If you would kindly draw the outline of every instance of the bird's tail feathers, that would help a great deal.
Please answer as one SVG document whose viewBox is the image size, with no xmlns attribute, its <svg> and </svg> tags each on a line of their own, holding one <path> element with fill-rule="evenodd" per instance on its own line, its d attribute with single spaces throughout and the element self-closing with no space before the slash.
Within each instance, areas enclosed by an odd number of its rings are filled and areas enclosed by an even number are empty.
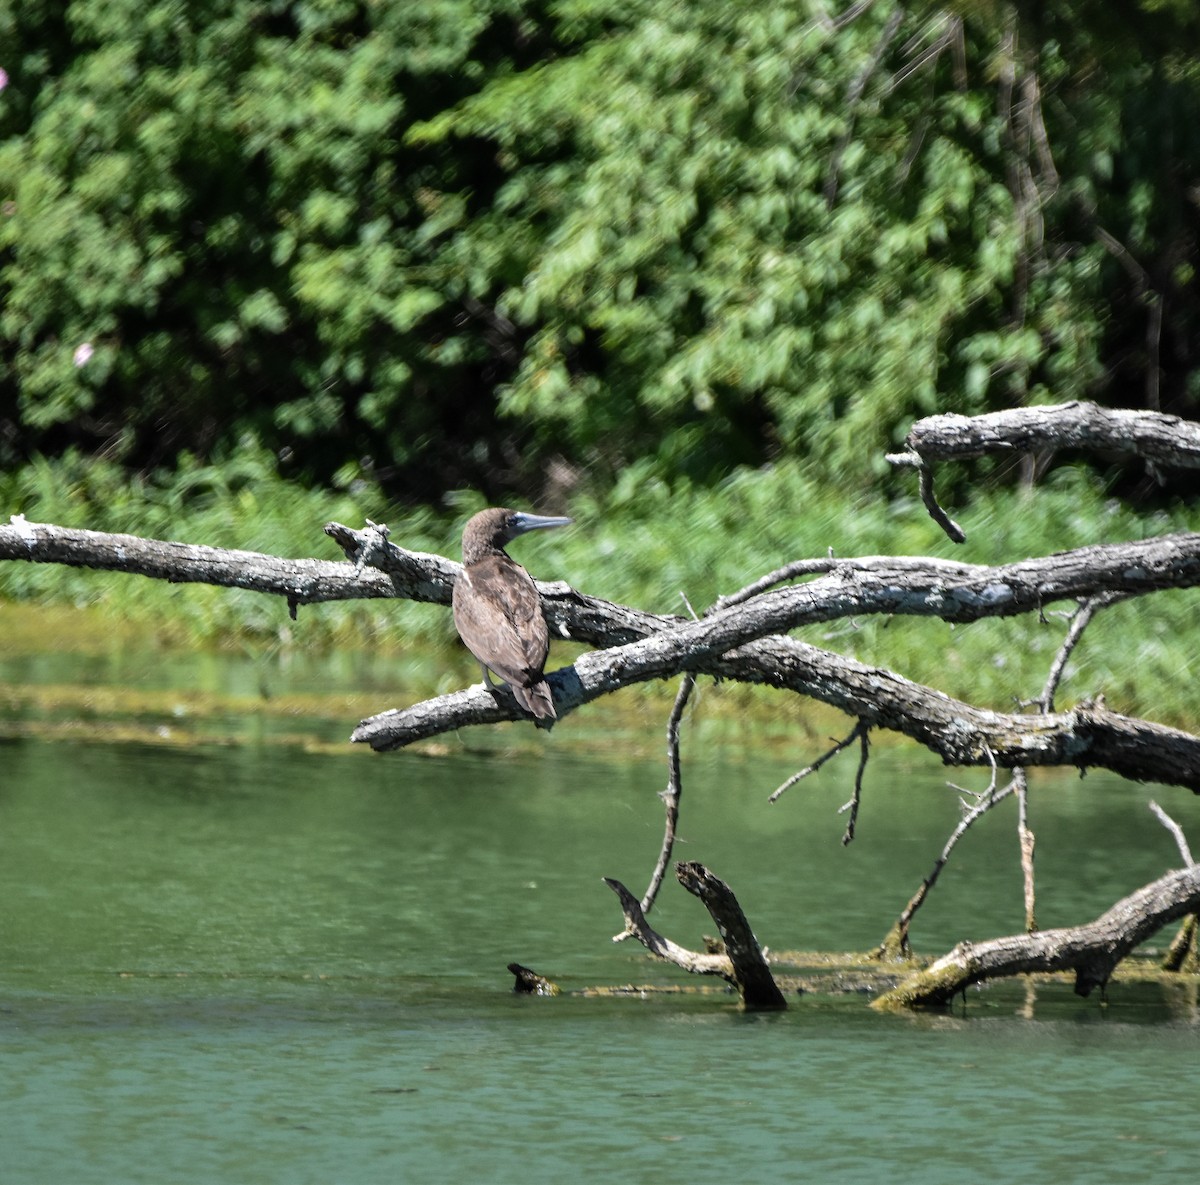
<svg viewBox="0 0 1200 1185">
<path fill-rule="evenodd" d="M 557 719 L 557 717 L 549 685 L 543 680 L 528 687 L 509 685 L 518 703 L 537 719 Z"/>
</svg>

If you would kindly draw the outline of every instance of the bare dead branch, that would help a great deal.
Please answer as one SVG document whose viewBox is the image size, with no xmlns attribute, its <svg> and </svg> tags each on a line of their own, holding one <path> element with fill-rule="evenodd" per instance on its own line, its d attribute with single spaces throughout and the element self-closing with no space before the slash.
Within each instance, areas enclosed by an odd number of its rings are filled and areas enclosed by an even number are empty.
<svg viewBox="0 0 1200 1185">
<path fill-rule="evenodd" d="M 831 555 L 823 558 L 814 558 L 795 561 L 770 572 L 734 593 L 719 598 L 710 609 L 709 614 L 744 602 L 783 583 L 804 576 L 828 573 L 839 565 L 840 561 Z"/>
<path fill-rule="evenodd" d="M 912 918 L 923 902 L 958 840 L 973 823 L 1000 800 L 1015 792 L 1018 802 L 1018 837 L 1027 933 L 1036 931 L 1036 896 L 1034 874 L 1035 835 L 1028 825 L 1028 782 L 1024 766 L 1014 766 L 1012 782 L 999 796 L 995 795 L 997 769 L 993 766 L 992 778 L 987 791 L 976 808 L 969 811 L 944 848 L 940 861 L 902 913 L 880 949 L 879 956 L 898 957 L 908 954 L 908 933 Z M 1053 712 L 1053 701 L 1066 661 L 1092 617 L 1095 609 L 1116 599 L 1102 595 L 1080 602 L 1072 616 L 1068 634 L 1057 654 L 1042 692 L 1036 703 L 1042 713 Z"/>
<path fill-rule="evenodd" d="M 931 517 L 954 543 L 964 543 L 966 538 L 965 533 L 959 524 L 948 515 L 938 502 L 934 490 L 932 468 L 923 462 L 918 465 L 919 490 L 922 501 Z"/>
<path fill-rule="evenodd" d="M 1192 913 L 1186 917 L 1164 956 L 1161 965 L 1164 970 L 1176 973 L 1187 970 L 1200 971 L 1200 942 L 1197 937 L 1200 932 L 1200 913 Z M 1149 807 L 1163 825 L 1173 834 L 1182 859 L 1186 866 L 1196 866 L 1187 838 L 1179 824 L 1173 819 L 1155 802 L 1150 801 Z"/>
<path fill-rule="evenodd" d="M 1175 838 L 1179 852 L 1185 864 L 1189 866 L 1195 863 L 1186 836 L 1178 823 L 1160 807 L 1157 802 L 1151 801 L 1148 805 L 1160 822 Z"/>
<path fill-rule="evenodd" d="M 1194 865 L 1168 874 L 1122 899 L 1094 922 L 1081 926 L 1005 937 L 978 944 L 963 943 L 873 1002 L 877 1008 L 897 1008 L 944 1004 L 972 984 L 999 977 L 1034 972 L 1074 970 L 1076 992 L 1083 996 L 1107 983 L 1114 969 L 1133 949 L 1164 926 L 1200 908 L 1200 866 Z"/>
<path fill-rule="evenodd" d="M 913 917 L 922 905 L 935 885 L 957 844 L 976 821 L 1013 793 L 1015 783 L 1011 782 L 997 792 L 982 796 L 976 806 L 967 810 L 950 835 L 930 872 L 922 882 L 897 919 L 888 935 L 875 953 L 875 957 L 883 959 L 899 959 L 907 957 L 910 953 L 909 932 Z"/>
<path fill-rule="evenodd" d="M 620 881 L 607 877 L 603 880 L 618 896 L 626 922 L 626 933 L 638 939 L 653 955 L 695 974 L 719 976 L 732 984 L 735 980 L 731 962 L 727 955 L 691 951 L 657 933 L 646 920 L 639 901 Z"/>
<path fill-rule="evenodd" d="M 869 757 L 869 730 L 860 721 L 857 730 L 860 742 L 860 759 L 856 772 L 852 797 L 840 810 L 850 812 L 841 843 L 845 846 L 849 845 L 855 838 L 857 819 L 861 803 L 863 778 Z"/>
<path fill-rule="evenodd" d="M 1097 610 L 1126 599 L 1118 593 L 1103 593 L 1081 601 L 1071 617 L 1070 627 L 1053 661 L 1041 693 L 1035 702 L 1042 712 L 1052 712 L 1054 708 L 1054 699 L 1067 662 Z"/>
<path fill-rule="evenodd" d="M 1115 591 L 1133 594 L 1200 583 L 1200 533 L 1091 547 L 995 568 L 905 557 L 842 561 L 830 573 L 802 585 L 778 589 L 694 622 L 646 613 L 590 597 L 559 583 L 539 585 L 547 618 L 556 634 L 608 648 L 551 675 L 561 714 L 629 684 L 691 672 L 785 688 L 822 700 L 871 726 L 899 731 L 927 745 L 951 764 L 983 765 L 989 748 L 1004 769 L 1023 763 L 1105 767 L 1129 777 L 1200 787 L 1200 740 L 1186 733 L 1090 707 L 1034 719 L 976 709 L 895 675 L 778 635 L 803 624 L 875 612 L 929 616 L 960 622 L 1037 610 L 1050 601 Z M 449 600 L 457 563 L 378 543 L 384 567 L 355 573 L 354 565 L 297 560 L 18 522 L 0 526 L 0 557 L 128 571 L 175 581 L 201 581 L 264 591 L 302 603 L 362 596 L 402 595 L 443 604 Z M 506 690 L 477 687 L 372 717 L 359 726 L 352 739 L 385 750 L 462 727 L 521 718 L 520 710 Z M 345 541 L 357 558 L 362 535 L 331 524 L 330 534 Z"/>
<path fill-rule="evenodd" d="M 970 417 L 950 414 L 931 416 L 916 422 L 906 438 L 907 447 L 925 461 L 963 461 L 999 451 L 1072 448 L 1124 457 L 1137 456 L 1160 467 L 1186 469 L 1200 467 L 1200 423 L 1154 412 L 1104 408 L 1089 402 L 1070 402 L 1059 405 L 1020 408 Z"/>
<path fill-rule="evenodd" d="M 1013 784 L 1018 802 L 1018 815 L 1017 828 L 1023 883 L 1023 894 L 1025 913 L 1025 928 L 1027 933 L 1033 933 L 1038 929 L 1036 918 L 1036 895 L 1034 869 L 1034 861 L 1036 842 L 1035 834 L 1028 825 L 1028 782 L 1025 767 L 1017 767 L 1013 773 Z"/>
<path fill-rule="evenodd" d="M 662 795 L 666 815 L 663 841 L 659 858 L 646 891 L 641 901 L 641 909 L 647 914 L 652 908 L 665 875 L 665 871 L 670 859 L 675 841 L 682 789 L 680 761 L 680 729 L 683 716 L 695 685 L 695 676 L 689 672 L 683 676 L 669 719 L 667 730 L 668 754 L 668 784 Z"/>
<path fill-rule="evenodd" d="M 990 765 L 992 757 L 1002 769 L 1024 764 L 1107 768 L 1126 777 L 1200 789 L 1200 737 L 1161 725 L 1126 717 L 1095 705 L 1082 705 L 1067 712 L 1035 717 L 979 709 L 880 669 L 786 638 L 762 639 L 719 657 L 700 660 L 688 654 L 686 643 L 677 651 L 678 636 L 661 636 L 636 645 L 582 655 L 573 666 L 548 675 L 560 721 L 581 705 L 633 683 L 689 670 L 790 690 L 816 698 L 876 727 L 901 732 L 929 748 L 950 765 Z M 380 750 L 399 748 L 427 737 L 470 725 L 527 719 L 503 688 L 492 692 L 478 686 L 404 709 L 385 712 L 362 722 L 350 738 Z"/>
<path fill-rule="evenodd" d="M 123 572 L 176 583 L 198 583 L 263 592 L 302 604 L 403 595 L 422 600 L 439 599 L 443 582 L 447 604 L 456 566 L 438 556 L 404 553 L 416 562 L 409 566 L 408 582 L 398 573 L 392 579 L 370 566 L 359 570 L 343 562 L 308 559 L 288 559 L 260 553 L 32 523 L 19 514 L 0 526 L 0 559 Z"/>
<path fill-rule="evenodd" d="M 717 975 L 738 988 L 744 1007 L 758 1009 L 783 1009 L 786 1004 L 736 898 L 727 885 L 699 863 L 685 862 L 676 865 L 676 875 L 683 887 L 701 900 L 718 927 L 726 951 L 720 954 L 691 951 L 658 934 L 647 922 L 639 901 L 618 881 L 605 877 L 605 882 L 618 895 L 626 921 L 626 931 L 638 939 L 651 953 L 694 974 Z"/>
<path fill-rule="evenodd" d="M 721 938 L 733 969 L 734 979 L 745 1007 L 757 1009 L 785 1009 L 786 1002 L 774 980 L 758 942 L 750 928 L 740 905 L 729 886 L 698 862 L 682 862 L 676 866 L 677 877 L 685 889 L 699 898 L 718 927 Z"/>
<path fill-rule="evenodd" d="M 822 766 L 850 745 L 860 734 L 863 725 L 859 721 L 850 733 L 843 740 L 835 742 L 831 748 L 815 761 L 808 766 L 789 777 L 769 796 L 768 803 L 775 803 L 784 792 L 804 778 L 819 771 Z"/>
</svg>

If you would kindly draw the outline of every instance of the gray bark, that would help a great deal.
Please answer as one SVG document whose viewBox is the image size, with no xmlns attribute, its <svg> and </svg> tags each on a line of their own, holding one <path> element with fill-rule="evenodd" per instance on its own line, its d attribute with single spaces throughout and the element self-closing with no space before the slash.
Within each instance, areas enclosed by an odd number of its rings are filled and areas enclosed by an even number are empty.
<svg viewBox="0 0 1200 1185">
<path fill-rule="evenodd" d="M 688 672 L 768 685 L 819 699 L 874 727 L 898 731 L 924 744 L 952 765 L 1069 765 L 1107 768 L 1128 777 L 1200 789 L 1200 738 L 1181 731 L 1085 705 L 1063 713 L 1029 716 L 976 708 L 894 674 L 780 635 L 799 626 L 869 613 L 939 617 L 954 623 L 1040 610 L 1052 601 L 1115 591 L 1130 595 L 1200 583 L 1200 533 L 1186 533 L 1127 543 L 1099 545 L 994 567 L 921 558 L 891 557 L 814 561 L 805 568 L 817 578 L 729 604 L 698 621 L 648 613 L 588 596 L 562 584 L 539 584 L 551 633 L 603 648 L 548 676 L 560 718 L 582 704 L 631 684 Z M 119 570 L 175 582 L 202 582 L 283 596 L 291 605 L 357 598 L 391 596 L 447 604 L 459 566 L 453 560 L 394 547 L 379 527 L 357 532 L 333 523 L 326 530 L 352 555 L 355 564 L 296 559 L 15 521 L 0 527 L 0 558 Z M 366 719 L 351 738 L 384 751 L 459 728 L 526 718 L 504 688 L 492 692 L 478 686 Z"/>
<path fill-rule="evenodd" d="M 1087 402 L 1071 402 L 1059 405 L 1026 407 L 976 416 L 936 415 L 916 422 L 905 439 L 908 448 L 925 462 L 965 460 L 1000 451 L 1028 451 L 1069 448 L 1122 457 L 1137 456 L 1152 464 L 1168 468 L 1200 468 L 1200 424 L 1160 413 L 1101 407 Z M 897 463 L 909 463 L 904 453 L 890 458 Z"/>
</svg>

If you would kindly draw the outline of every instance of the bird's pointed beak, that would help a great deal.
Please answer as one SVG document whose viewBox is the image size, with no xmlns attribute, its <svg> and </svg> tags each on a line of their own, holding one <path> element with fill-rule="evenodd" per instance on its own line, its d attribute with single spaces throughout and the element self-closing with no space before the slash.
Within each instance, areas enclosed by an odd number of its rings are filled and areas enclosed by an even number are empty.
<svg viewBox="0 0 1200 1185">
<path fill-rule="evenodd" d="M 512 521 L 514 537 L 532 530 L 539 529 L 565 526 L 570 524 L 574 521 L 569 517 L 551 516 L 541 516 L 521 512 L 513 515 Z"/>
</svg>

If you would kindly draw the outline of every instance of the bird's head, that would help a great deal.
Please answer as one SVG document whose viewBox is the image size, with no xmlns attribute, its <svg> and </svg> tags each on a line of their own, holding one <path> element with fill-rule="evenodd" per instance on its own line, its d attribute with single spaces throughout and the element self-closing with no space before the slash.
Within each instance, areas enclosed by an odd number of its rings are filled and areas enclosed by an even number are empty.
<svg viewBox="0 0 1200 1185">
<path fill-rule="evenodd" d="M 529 531 L 569 525 L 573 520 L 568 517 L 556 516 L 542 516 L 504 508 L 489 508 L 475 514 L 466 524 L 463 533 L 462 547 L 464 564 L 470 564 L 488 554 L 503 550 L 505 544 Z"/>
</svg>

